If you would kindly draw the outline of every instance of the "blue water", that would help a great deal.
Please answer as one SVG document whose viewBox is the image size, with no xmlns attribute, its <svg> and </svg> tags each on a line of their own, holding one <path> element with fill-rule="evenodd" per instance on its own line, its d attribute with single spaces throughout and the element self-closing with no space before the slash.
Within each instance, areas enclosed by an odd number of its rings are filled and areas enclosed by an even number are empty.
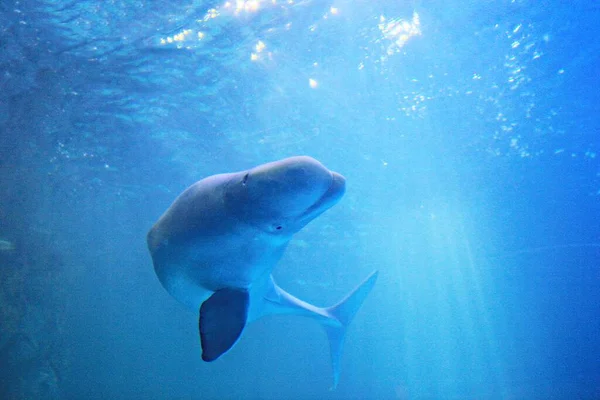
<svg viewBox="0 0 600 400">
<path fill-rule="evenodd" d="M 182 2 L 25 0 L 0 3 L 0 399 L 600 399 L 600 81 L 600 6 L 591 1 L 320 1 L 223 3 L 199 0 Z M 218 361 L 208 364 L 201 361 L 196 316 L 169 296 L 155 276 L 145 241 L 146 231 L 184 188 L 210 174 L 240 170 L 299 153 L 310 155 L 347 177 L 347 192 L 341 202 L 297 234 L 274 273 L 280 286 L 317 306 L 337 302 L 375 268 L 380 271 L 378 282 L 347 332 L 339 388 L 329 391 L 332 381 L 326 336 L 315 321 L 289 316 L 269 317 L 247 326 L 239 343 Z"/>
</svg>

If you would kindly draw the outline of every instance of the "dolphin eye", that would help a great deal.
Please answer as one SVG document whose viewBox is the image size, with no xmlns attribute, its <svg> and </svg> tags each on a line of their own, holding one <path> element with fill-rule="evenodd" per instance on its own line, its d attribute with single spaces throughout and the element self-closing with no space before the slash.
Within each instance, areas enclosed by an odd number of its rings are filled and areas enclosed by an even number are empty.
<svg viewBox="0 0 600 400">
<path fill-rule="evenodd" d="M 246 185 L 249 175 L 249 173 L 246 173 L 243 178 L 242 181 L 242 185 Z"/>
<path fill-rule="evenodd" d="M 279 232 L 283 231 L 283 225 L 275 224 L 274 224 L 270 226 L 270 231 L 273 232 Z"/>
</svg>

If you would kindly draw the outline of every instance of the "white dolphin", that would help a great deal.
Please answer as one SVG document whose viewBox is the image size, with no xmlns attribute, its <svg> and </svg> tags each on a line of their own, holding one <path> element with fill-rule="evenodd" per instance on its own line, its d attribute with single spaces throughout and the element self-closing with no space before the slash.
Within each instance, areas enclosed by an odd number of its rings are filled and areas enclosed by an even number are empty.
<svg viewBox="0 0 600 400">
<path fill-rule="evenodd" d="M 292 314 L 312 317 L 324 327 L 329 340 L 335 388 L 339 379 L 341 354 L 346 328 L 375 283 L 377 275 L 376 271 L 339 303 L 327 308 L 316 307 L 293 296 L 276 285 L 271 274 L 293 235 L 315 218 L 338 202 L 345 192 L 345 179 L 342 175 L 328 170 L 318 161 L 307 156 L 297 156 L 261 165 L 246 171 L 211 176 L 197 182 L 183 192 L 159 219 L 148 233 L 147 240 L 156 273 L 161 283 L 173 297 L 195 310 L 199 310 L 199 327 L 203 361 L 213 361 L 229 350 L 239 338 L 246 324 L 268 314 Z"/>
</svg>

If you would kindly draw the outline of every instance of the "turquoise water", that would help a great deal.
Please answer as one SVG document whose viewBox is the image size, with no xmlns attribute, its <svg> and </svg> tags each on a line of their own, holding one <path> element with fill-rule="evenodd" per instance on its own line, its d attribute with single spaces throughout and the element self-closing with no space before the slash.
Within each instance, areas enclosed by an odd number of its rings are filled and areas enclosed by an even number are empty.
<svg viewBox="0 0 600 400">
<path fill-rule="evenodd" d="M 598 6 L 594 2 L 474 1 L 302 1 L 190 2 L 96 1 L 63 2 L 30 0 L 0 3 L 0 399 L 600 399 L 600 158 Z M 199 179 L 217 173 L 243 170 L 266 162 L 301 154 L 311 155 L 348 179 L 343 200 L 295 235 L 274 274 L 280 287 L 318 306 L 334 304 L 374 269 L 379 270 L 378 282 L 347 332 L 339 387 L 333 392 L 327 337 L 316 322 L 292 316 L 270 316 L 248 326 L 236 347 L 212 364 L 201 361 L 197 316 L 168 295 L 157 280 L 145 242 L 147 231 L 181 191 Z"/>
</svg>

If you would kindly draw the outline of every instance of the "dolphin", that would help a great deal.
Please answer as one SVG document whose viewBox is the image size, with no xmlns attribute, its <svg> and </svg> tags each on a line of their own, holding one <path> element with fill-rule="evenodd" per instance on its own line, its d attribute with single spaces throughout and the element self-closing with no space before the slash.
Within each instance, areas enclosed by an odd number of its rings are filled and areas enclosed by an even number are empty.
<svg viewBox="0 0 600 400">
<path fill-rule="evenodd" d="M 148 232 L 147 242 L 157 277 L 169 294 L 182 303 L 199 313 L 199 330 L 203 361 L 214 361 L 229 350 L 238 340 L 246 324 L 270 314 L 294 314 L 313 318 L 323 326 L 328 336 L 335 388 L 339 382 L 341 354 L 346 328 L 377 280 L 377 270 L 372 273 L 344 299 L 332 307 L 321 308 L 301 300 L 281 289 L 275 282 L 271 274 L 293 236 L 311 221 L 338 202 L 345 192 L 345 177 L 326 168 L 318 161 L 308 156 L 297 156 L 264 164 L 245 171 L 210 176 L 195 183 L 180 194 Z"/>
</svg>

